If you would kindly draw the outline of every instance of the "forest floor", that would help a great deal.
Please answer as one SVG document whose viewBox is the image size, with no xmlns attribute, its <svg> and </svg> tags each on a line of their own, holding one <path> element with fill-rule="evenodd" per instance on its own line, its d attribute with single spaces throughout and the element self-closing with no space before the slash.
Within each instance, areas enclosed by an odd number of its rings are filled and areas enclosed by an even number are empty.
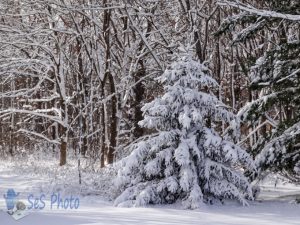
<svg viewBox="0 0 300 225">
<path fill-rule="evenodd" d="M 6 206 L 3 196 L 9 188 L 13 188 L 16 192 L 20 192 L 20 199 L 28 204 L 28 196 L 31 194 L 38 198 L 45 189 L 45 187 L 50 187 L 53 182 L 48 180 L 47 176 L 42 176 L 39 174 L 33 174 L 25 171 L 17 170 L 9 164 L 0 162 L 0 224 L 7 225 L 67 225 L 131 225 L 139 224 L 160 225 L 251 225 L 280 225 L 299 224 L 300 218 L 300 205 L 290 203 L 295 197 L 300 194 L 300 186 L 298 186 L 283 182 L 278 182 L 275 188 L 274 180 L 270 179 L 261 186 L 262 191 L 259 197 L 260 201 L 251 202 L 249 207 L 243 207 L 235 203 L 227 203 L 224 205 L 209 205 L 197 210 L 183 210 L 177 205 L 159 206 L 143 208 L 117 208 L 112 206 L 112 202 L 104 199 L 101 195 L 94 194 L 86 195 L 80 195 L 80 205 L 78 209 L 51 209 L 50 196 L 46 191 L 44 201 L 46 207 L 42 210 L 30 210 L 28 215 L 17 222 L 5 212 Z M 69 195 L 65 191 L 64 196 Z"/>
</svg>

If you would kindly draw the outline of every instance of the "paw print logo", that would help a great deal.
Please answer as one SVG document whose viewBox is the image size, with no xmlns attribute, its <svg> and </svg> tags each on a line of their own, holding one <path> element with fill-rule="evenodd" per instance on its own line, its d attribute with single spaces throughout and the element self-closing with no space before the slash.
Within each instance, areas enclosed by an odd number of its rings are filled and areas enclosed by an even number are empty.
<svg viewBox="0 0 300 225">
<path fill-rule="evenodd" d="M 8 211 L 12 211 L 14 209 L 17 199 L 17 198 L 19 195 L 19 193 L 17 193 L 13 190 L 15 189 L 8 189 L 6 196 L 4 193 L 4 198 L 6 202 L 7 209 Z"/>
</svg>

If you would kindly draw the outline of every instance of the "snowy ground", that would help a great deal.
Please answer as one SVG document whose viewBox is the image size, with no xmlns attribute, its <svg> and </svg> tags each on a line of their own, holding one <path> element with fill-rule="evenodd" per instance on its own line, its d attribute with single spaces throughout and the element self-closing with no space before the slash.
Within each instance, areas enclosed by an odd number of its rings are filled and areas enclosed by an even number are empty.
<svg viewBox="0 0 300 225">
<path fill-rule="evenodd" d="M 45 210 L 32 212 L 26 217 L 17 222 L 4 212 L 0 212 L 0 225 L 12 225 L 16 224 L 21 225 L 56 225 L 115 225 L 122 224 L 131 225 L 138 224 L 161 225 L 194 225 L 251 225 L 255 224 L 260 225 L 279 225 L 300 224 L 300 205 L 290 204 L 289 201 L 293 199 L 295 195 L 300 195 L 300 187 L 281 183 L 275 187 L 271 182 L 264 185 L 260 198 L 264 201 L 254 202 L 248 207 L 242 207 L 234 203 L 225 205 L 206 206 L 199 210 L 190 211 L 177 209 L 177 206 L 163 206 L 152 208 L 117 208 L 113 207 L 111 202 L 102 200 L 104 199 L 96 195 L 92 196 L 80 197 L 81 204 L 78 210 L 52 210 L 47 206 Z M 30 193 L 39 194 L 41 190 L 40 187 L 45 185 L 48 181 L 44 178 L 30 175 L 21 175 L 17 172 L 0 163 L 0 208 L 5 210 L 5 203 L 2 196 L 6 192 L 8 188 L 12 188 L 21 193 L 21 199 L 26 197 Z M 45 202 L 48 206 L 49 202 Z"/>
</svg>

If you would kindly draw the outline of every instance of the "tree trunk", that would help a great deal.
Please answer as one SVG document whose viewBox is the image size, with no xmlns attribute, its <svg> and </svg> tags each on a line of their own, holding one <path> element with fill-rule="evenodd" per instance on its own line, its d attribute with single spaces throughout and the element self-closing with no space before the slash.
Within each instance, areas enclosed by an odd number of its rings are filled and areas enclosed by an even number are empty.
<svg viewBox="0 0 300 225">
<path fill-rule="evenodd" d="M 111 74 L 109 74 L 110 90 L 111 94 L 114 94 L 111 100 L 111 115 L 110 120 L 110 138 L 108 151 L 107 158 L 107 163 L 109 164 L 113 163 L 114 159 L 116 145 L 117 133 L 117 100 L 115 87 L 114 80 Z"/>
<path fill-rule="evenodd" d="M 134 139 L 136 139 L 142 136 L 144 132 L 144 129 L 138 125 L 138 122 L 142 120 L 143 118 L 143 113 L 141 109 L 145 91 L 144 85 L 142 82 L 138 82 L 133 89 L 134 91 L 135 96 L 134 109 L 134 129 L 133 131 Z M 140 62 L 141 68 L 137 73 L 135 77 L 135 82 L 137 82 L 142 78 L 144 77 L 146 72 L 144 66 L 143 62 L 142 61 Z"/>
<path fill-rule="evenodd" d="M 105 121 L 110 124 L 104 124 L 110 129 L 106 129 L 107 135 L 109 142 L 107 149 L 106 159 L 108 164 L 113 164 L 115 151 L 117 135 L 117 100 L 116 93 L 115 82 L 110 70 L 111 62 L 111 54 L 110 31 L 111 13 L 111 9 L 105 9 L 104 11 L 103 34 L 105 42 L 106 53 L 105 64 L 105 68 L 104 85 L 107 85 L 107 94 L 112 96 L 110 100 L 107 105 L 107 107 L 111 107 L 105 112 L 106 116 Z M 108 0 L 103 0 L 104 8 L 109 6 Z"/>
<path fill-rule="evenodd" d="M 105 134 L 106 130 L 105 120 L 105 113 L 104 104 L 102 103 L 100 107 L 100 129 L 101 129 L 100 133 L 101 137 L 100 144 L 100 146 L 100 165 L 102 169 L 105 165 L 106 151 L 106 145 L 105 141 L 106 139 Z M 104 98 L 104 84 L 102 84 L 101 91 L 101 97 Z"/>
<path fill-rule="evenodd" d="M 67 152 L 67 142 L 63 141 L 62 142 L 60 148 L 60 166 L 62 166 L 66 164 Z"/>
</svg>

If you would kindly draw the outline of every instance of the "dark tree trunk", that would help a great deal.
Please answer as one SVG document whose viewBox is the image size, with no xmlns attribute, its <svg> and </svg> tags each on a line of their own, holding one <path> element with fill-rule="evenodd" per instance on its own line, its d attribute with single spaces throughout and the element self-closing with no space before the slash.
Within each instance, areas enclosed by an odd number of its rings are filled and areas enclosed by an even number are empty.
<svg viewBox="0 0 300 225">
<path fill-rule="evenodd" d="M 66 164 L 67 160 L 67 142 L 63 141 L 62 141 L 60 148 L 60 166 L 62 166 Z"/>
<path fill-rule="evenodd" d="M 143 118 L 143 112 L 141 111 L 142 103 L 142 102 L 144 98 L 145 89 L 143 84 L 144 83 L 140 82 L 136 84 L 134 88 L 135 97 L 134 108 L 134 127 L 133 134 L 135 139 L 136 139 L 142 136 L 144 132 L 144 129 L 138 125 L 138 122 L 142 120 Z M 141 68 L 137 73 L 135 77 L 135 82 L 137 82 L 142 78 L 144 77 L 146 72 L 144 67 L 143 62 L 140 62 Z"/>
<path fill-rule="evenodd" d="M 105 45 L 106 52 L 105 61 L 105 73 L 103 83 L 104 81 L 104 87 L 106 87 L 106 92 L 108 96 L 111 96 L 109 101 L 107 103 L 108 108 L 105 113 L 106 120 L 104 122 L 106 122 L 110 124 L 105 124 L 106 128 L 106 132 L 108 132 L 107 136 L 109 140 L 108 141 L 109 145 L 106 148 L 106 155 L 105 153 L 107 163 L 109 164 L 113 163 L 114 159 L 116 145 L 117 135 L 117 98 L 116 93 L 115 82 L 112 74 L 110 69 L 111 63 L 111 54 L 110 31 L 111 13 L 111 9 L 105 9 L 104 12 L 103 33 Z M 109 6 L 108 0 L 103 0 L 104 8 Z"/>
</svg>

